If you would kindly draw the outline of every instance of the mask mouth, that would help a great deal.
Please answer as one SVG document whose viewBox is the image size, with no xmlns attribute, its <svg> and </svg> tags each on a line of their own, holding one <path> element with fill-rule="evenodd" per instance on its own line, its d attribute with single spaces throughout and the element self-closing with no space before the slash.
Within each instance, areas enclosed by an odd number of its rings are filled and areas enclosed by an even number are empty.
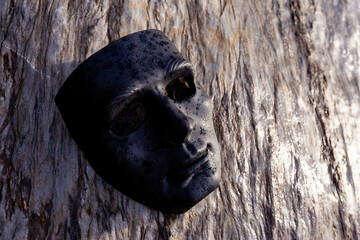
<svg viewBox="0 0 360 240">
<path fill-rule="evenodd" d="M 188 182 L 191 178 L 193 176 L 198 172 L 204 169 L 205 168 L 209 167 L 209 158 L 208 160 L 209 153 L 208 146 L 203 152 L 199 154 L 193 159 L 189 161 L 186 161 L 186 164 L 177 168 L 171 169 L 168 174 L 167 177 L 168 181 L 177 183 Z"/>
</svg>

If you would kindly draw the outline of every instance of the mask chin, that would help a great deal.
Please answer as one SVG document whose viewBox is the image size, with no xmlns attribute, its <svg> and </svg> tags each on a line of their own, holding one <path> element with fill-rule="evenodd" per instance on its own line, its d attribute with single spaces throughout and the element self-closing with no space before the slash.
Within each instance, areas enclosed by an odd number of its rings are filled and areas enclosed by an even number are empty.
<svg viewBox="0 0 360 240">
<path fill-rule="evenodd" d="M 213 125 L 211 101 L 196 81 L 190 63 L 185 60 L 165 35 L 157 30 L 146 30 L 125 36 L 102 49 L 80 64 L 67 79 L 60 89 L 55 99 L 57 105 L 71 135 L 98 174 L 115 188 L 137 201 L 155 209 L 171 213 L 181 213 L 186 211 L 217 188 L 219 184 L 221 167 L 220 152 Z"/>
</svg>

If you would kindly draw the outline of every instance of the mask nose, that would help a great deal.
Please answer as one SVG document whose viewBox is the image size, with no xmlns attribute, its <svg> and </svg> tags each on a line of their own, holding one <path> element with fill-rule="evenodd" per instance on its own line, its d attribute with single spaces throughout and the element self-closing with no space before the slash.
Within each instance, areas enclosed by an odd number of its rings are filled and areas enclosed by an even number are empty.
<svg viewBox="0 0 360 240">
<path fill-rule="evenodd" d="M 161 111 L 158 112 L 158 116 L 156 117 L 157 121 L 157 132 L 159 137 L 159 141 L 161 145 L 175 145 L 183 143 L 189 138 L 194 128 L 195 124 L 194 120 L 190 117 L 185 115 L 178 106 L 171 102 L 162 103 Z"/>
<path fill-rule="evenodd" d="M 172 139 L 174 143 L 183 143 L 187 140 L 188 140 L 193 130 L 194 126 L 194 120 L 190 117 L 186 116 L 182 113 L 179 110 L 178 114 L 177 112 L 173 118 L 173 126 L 170 126 L 171 130 L 170 132 L 174 135 Z"/>
</svg>

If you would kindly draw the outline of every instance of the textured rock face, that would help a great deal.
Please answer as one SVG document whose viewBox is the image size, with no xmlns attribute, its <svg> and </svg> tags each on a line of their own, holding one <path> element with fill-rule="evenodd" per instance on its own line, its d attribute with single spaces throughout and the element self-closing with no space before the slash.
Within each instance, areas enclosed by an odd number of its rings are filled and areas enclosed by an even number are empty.
<svg viewBox="0 0 360 240">
<path fill-rule="evenodd" d="M 360 146 L 360 58 L 360 7 L 356 0 L 340 1 L 245 1 L 241 0 L 225 1 L 98 1 L 22 1 L 4 0 L 0 6 L 0 239 L 124 239 L 128 238 L 213 239 L 315 239 L 358 239 L 360 235 Z M 220 188 L 184 215 L 166 215 L 141 205 L 118 192 L 96 175 L 68 133 L 53 100 L 60 86 L 75 67 L 94 52 L 120 37 L 146 28 L 154 28 L 163 31 L 187 59 L 192 62 L 197 77 L 212 98 L 215 112 L 214 117 L 223 157 L 222 182 Z"/>
</svg>

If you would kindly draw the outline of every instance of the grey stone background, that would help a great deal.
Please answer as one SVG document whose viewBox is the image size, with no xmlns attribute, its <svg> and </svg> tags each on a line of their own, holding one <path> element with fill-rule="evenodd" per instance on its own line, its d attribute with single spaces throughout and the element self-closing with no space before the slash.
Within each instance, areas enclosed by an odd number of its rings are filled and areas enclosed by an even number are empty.
<svg viewBox="0 0 360 240">
<path fill-rule="evenodd" d="M 187 1 L 155 0 L 125 1 L 121 0 L 85 1 L 58 0 L 48 1 L 2 0 L 0 4 L 0 222 L 0 239 L 234 239 L 358 239 L 360 235 L 360 69 L 360 4 L 358 0 L 269 0 L 261 1 L 239 0 L 191 0 Z M 109 43 L 127 34 L 149 28 L 160 29 L 171 39 L 179 50 L 193 65 L 197 78 L 211 96 L 215 108 L 214 121 L 223 151 L 223 172 L 221 187 L 185 214 L 179 215 L 166 215 L 141 205 L 118 192 L 97 176 L 69 135 L 53 99 L 62 83 L 77 65 L 92 54 Z"/>
</svg>

